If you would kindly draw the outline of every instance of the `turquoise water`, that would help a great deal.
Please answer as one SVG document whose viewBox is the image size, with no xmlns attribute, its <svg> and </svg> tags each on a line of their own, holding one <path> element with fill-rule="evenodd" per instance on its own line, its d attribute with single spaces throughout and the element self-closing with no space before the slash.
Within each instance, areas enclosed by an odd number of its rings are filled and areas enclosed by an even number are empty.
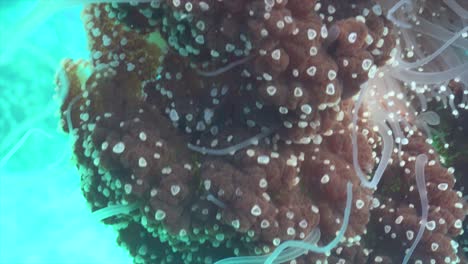
<svg viewBox="0 0 468 264">
<path fill-rule="evenodd" d="M 71 159 L 70 147 L 67 136 L 58 128 L 58 103 L 54 98 L 54 74 L 62 58 L 88 58 L 85 35 L 80 17 L 80 7 L 65 10 L 47 18 L 42 24 L 36 24 L 30 27 L 29 34 L 19 41 L 12 42 L 19 31 L 13 25 L 18 25 L 35 5 L 35 1 L 21 0 L 0 1 L 0 180 L 0 263 L 18 264 L 35 263 L 59 264 L 66 263 L 132 263 L 131 258 L 123 248 L 118 247 L 115 241 L 117 234 L 112 228 L 101 223 L 94 218 L 80 190 L 79 176 Z"/>
<path fill-rule="evenodd" d="M 126 250 L 115 244 L 117 234 L 112 228 L 101 223 L 90 213 L 90 209 L 80 190 L 80 177 L 75 169 L 68 136 L 60 130 L 58 113 L 59 103 L 55 98 L 54 83 L 55 72 L 63 58 L 89 58 L 83 24 L 80 18 L 80 7 L 63 10 L 49 17 L 42 17 L 33 24 L 17 27 L 28 16 L 35 5 L 35 1 L 21 0 L 0 0 L 0 83 L 0 263 L 84 263 L 133 263 Z M 42 10 L 53 9 L 55 4 L 45 5 Z M 42 0 L 43 3 L 56 3 L 62 0 Z"/>
</svg>

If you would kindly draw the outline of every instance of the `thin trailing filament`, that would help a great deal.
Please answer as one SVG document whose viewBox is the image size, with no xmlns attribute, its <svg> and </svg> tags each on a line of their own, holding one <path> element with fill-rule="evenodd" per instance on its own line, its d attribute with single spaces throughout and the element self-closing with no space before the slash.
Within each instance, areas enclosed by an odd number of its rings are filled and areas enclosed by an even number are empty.
<svg viewBox="0 0 468 264">
<path fill-rule="evenodd" d="M 226 209 L 226 204 L 222 201 L 214 196 L 214 195 L 210 193 L 210 194 L 207 195 L 206 199 L 219 207 L 224 209 L 225 207 Z"/>
<path fill-rule="evenodd" d="M 387 18 L 399 27 L 404 28 L 411 28 L 411 25 L 404 21 L 399 20 L 395 17 L 395 13 L 401 8 L 406 5 L 411 6 L 412 6 L 412 4 L 410 0 L 401 0 L 398 2 L 388 11 Z"/>
<path fill-rule="evenodd" d="M 456 0 L 444 0 L 444 3 L 448 6 L 459 16 L 463 19 L 468 19 L 468 10 L 464 9 Z"/>
<path fill-rule="evenodd" d="M 413 27 L 412 30 L 425 35 L 433 38 L 440 41 L 444 42 L 453 37 L 456 33 L 450 31 L 443 27 L 439 25 L 429 21 L 421 17 L 422 18 L 418 18 L 418 24 Z M 465 49 L 468 45 L 468 40 L 464 38 L 459 38 L 451 44 L 458 48 Z"/>
<path fill-rule="evenodd" d="M 267 259 L 270 255 L 269 253 L 268 255 L 256 256 L 234 257 L 224 259 L 216 262 L 215 264 L 264 264 Z M 273 263 L 283 263 L 297 258 L 306 253 L 309 250 L 298 247 L 292 247 L 284 250 Z M 304 239 L 302 242 L 313 245 L 317 244 L 320 238 L 320 231 L 318 228 L 314 228 Z"/>
<path fill-rule="evenodd" d="M 240 150 L 254 144 L 258 143 L 258 141 L 268 136 L 273 132 L 271 131 L 273 130 L 267 129 L 265 131 L 253 137 L 241 142 L 238 144 L 222 149 L 208 149 L 210 148 L 196 146 L 192 144 L 188 143 L 188 148 L 193 151 L 201 153 L 201 154 L 205 154 L 217 156 L 232 155 L 239 150 Z"/>
<path fill-rule="evenodd" d="M 97 210 L 92 213 L 94 217 L 95 217 L 101 221 L 113 216 L 120 215 L 118 214 L 123 214 L 125 215 L 130 213 L 138 208 L 138 204 L 136 203 L 131 203 L 133 204 L 121 205 L 123 204 L 117 205 L 111 205 Z"/>
<path fill-rule="evenodd" d="M 411 63 L 407 63 L 402 61 L 398 63 L 400 63 L 402 67 L 409 69 L 413 68 L 420 67 L 430 62 L 440 55 L 447 49 L 452 46 L 454 42 L 468 32 L 468 26 L 463 28 L 463 29 L 459 31 L 442 45 L 442 46 L 430 55 L 424 58 Z"/>
<path fill-rule="evenodd" d="M 402 264 L 407 264 L 411 257 L 414 251 L 421 239 L 425 230 L 428 217 L 428 211 L 429 205 L 428 201 L 426 185 L 425 180 L 425 174 L 424 170 L 426 163 L 427 165 L 428 158 L 425 154 L 421 154 L 417 156 L 415 164 L 416 182 L 419 193 L 421 205 L 421 211 L 422 209 L 420 225 L 416 238 L 414 242 L 406 254 Z"/>
<path fill-rule="evenodd" d="M 202 76 L 205 77 L 214 77 L 222 74 L 240 65 L 245 63 L 251 59 L 253 57 L 245 57 L 245 58 L 232 62 L 216 70 L 212 71 L 205 71 L 197 70 L 197 73 Z"/>
<path fill-rule="evenodd" d="M 458 66 L 449 69 L 444 71 L 434 72 L 422 72 L 397 68 L 390 72 L 393 77 L 404 82 L 409 82 L 407 83 L 415 82 L 421 85 L 439 84 L 456 78 L 468 71 L 468 63 L 465 63 Z"/>
<path fill-rule="evenodd" d="M 66 110 L 66 117 L 67 127 L 70 134 L 70 143 L 72 143 L 73 144 L 76 138 L 74 135 L 73 126 L 71 115 L 71 112 L 74 105 L 80 98 L 81 100 L 82 94 L 75 96 L 70 102 Z"/>
<path fill-rule="evenodd" d="M 346 205 L 343 217 L 343 222 L 337 235 L 331 242 L 324 246 L 318 246 L 316 245 L 320 237 L 320 230 L 316 228 L 312 230 L 306 238 L 302 241 L 294 240 L 285 241 L 276 248 L 271 254 L 259 256 L 239 257 L 234 257 L 221 260 L 214 264 L 275 264 L 284 263 L 295 259 L 300 256 L 309 252 L 320 253 L 324 254 L 329 252 L 338 245 L 338 244 L 343 238 L 348 226 L 351 211 L 353 195 L 352 188 L 353 186 L 351 182 L 347 182 L 347 192 Z"/>
<path fill-rule="evenodd" d="M 14 146 L 7 152 L 5 156 L 0 159 L 0 169 L 4 167 L 11 158 L 25 143 L 30 137 L 31 135 L 38 134 L 50 139 L 54 137 L 53 136 L 41 129 L 37 128 L 33 128 L 28 130 Z"/>
<path fill-rule="evenodd" d="M 364 85 L 361 89 L 359 96 L 354 108 L 352 120 L 353 120 L 352 139 L 352 147 L 353 165 L 356 173 L 360 179 L 362 186 L 367 187 L 365 188 L 375 189 L 380 181 L 391 157 L 392 151 L 394 146 L 394 142 L 392 136 L 387 132 L 391 131 L 388 127 L 384 122 L 378 122 L 377 125 L 379 128 L 379 132 L 383 140 L 383 146 L 381 159 L 379 164 L 377 168 L 371 181 L 367 180 L 366 176 L 360 167 L 358 157 L 357 127 L 358 117 L 358 113 L 363 101 L 364 96 L 369 88 L 369 85 Z"/>
<path fill-rule="evenodd" d="M 343 238 L 347 228 L 351 211 L 352 203 L 352 183 L 348 181 L 347 186 L 347 195 L 346 206 L 343 218 L 343 223 L 337 235 L 331 242 L 324 246 L 313 245 L 309 243 L 305 243 L 302 241 L 298 241 L 292 240 L 283 242 L 282 244 L 278 246 L 275 250 L 268 258 L 264 263 L 267 264 L 282 263 L 276 261 L 285 249 L 291 247 L 295 247 L 305 249 L 312 252 L 325 254 L 329 252 L 338 245 L 338 244 Z"/>
</svg>

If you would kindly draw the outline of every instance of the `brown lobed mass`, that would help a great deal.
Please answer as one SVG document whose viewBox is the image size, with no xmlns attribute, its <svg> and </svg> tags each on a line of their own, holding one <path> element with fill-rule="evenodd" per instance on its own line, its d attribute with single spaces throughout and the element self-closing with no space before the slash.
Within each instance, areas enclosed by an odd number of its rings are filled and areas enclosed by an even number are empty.
<svg viewBox="0 0 468 264">
<path fill-rule="evenodd" d="M 83 14 L 91 52 L 91 62 L 65 60 L 62 66 L 67 82 L 59 77 L 57 85 L 68 94 L 62 106 L 62 125 L 72 138 L 84 194 L 94 210 L 117 204 L 137 204 L 139 208 L 128 215 L 116 215 L 104 221 L 119 229 L 119 243 L 128 248 L 137 263 L 212 263 L 223 258 L 240 255 L 260 255 L 270 253 L 285 240 L 303 240 L 313 229 L 320 229 L 320 246 L 334 239 L 343 222 L 347 182 L 353 183 L 352 209 L 344 240 L 328 255 L 309 253 L 295 259 L 296 263 L 399 263 L 419 228 L 419 197 L 415 188 L 414 161 L 416 154 L 427 153 L 431 160 L 426 168 L 430 208 L 429 221 L 435 228 L 426 232 L 412 259 L 424 262 L 454 260 L 457 254 L 450 240 L 461 233 L 459 225 L 466 214 L 467 205 L 453 190 L 454 176 L 439 164 L 437 155 L 418 131 L 403 148 L 401 156 L 395 155 L 378 190 L 362 187 L 353 167 L 351 131 L 353 102 L 351 98 L 389 57 L 396 40 L 391 24 L 384 16 L 380 7 L 372 1 L 335 1 L 263 0 L 187 1 L 170 0 L 136 4 L 104 4 L 87 6 Z M 368 117 L 370 108 L 359 112 L 358 132 L 359 164 L 364 173 L 371 174 L 379 163 L 375 155 L 382 150 L 382 140 Z M 211 150 L 220 150 L 224 155 L 211 155 Z"/>
</svg>

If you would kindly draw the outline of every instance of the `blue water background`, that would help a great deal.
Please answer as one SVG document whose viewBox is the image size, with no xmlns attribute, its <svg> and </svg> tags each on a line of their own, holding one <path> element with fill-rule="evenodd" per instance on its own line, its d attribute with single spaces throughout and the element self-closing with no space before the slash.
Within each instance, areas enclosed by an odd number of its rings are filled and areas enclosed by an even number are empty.
<svg viewBox="0 0 468 264">
<path fill-rule="evenodd" d="M 80 16 L 82 7 L 70 8 L 59 12 L 27 28 L 28 33 L 25 38 L 18 38 L 20 31 L 16 26 L 27 20 L 35 6 L 36 1 L 20 0 L 0 0 L 0 248 L 0 263 L 11 264 L 41 263 L 53 264 L 80 263 L 84 264 L 131 263 L 131 258 L 125 250 L 117 246 L 115 241 L 117 236 L 116 231 L 94 219 L 80 189 L 79 176 L 72 160 L 68 138 L 59 128 L 58 101 L 54 99 L 54 74 L 62 59 L 66 57 L 76 59 L 89 57 L 84 29 Z M 16 145 L 29 130 L 30 135 L 17 151 L 12 151 Z M 57 0 L 42 1 L 52 8 Z"/>
</svg>

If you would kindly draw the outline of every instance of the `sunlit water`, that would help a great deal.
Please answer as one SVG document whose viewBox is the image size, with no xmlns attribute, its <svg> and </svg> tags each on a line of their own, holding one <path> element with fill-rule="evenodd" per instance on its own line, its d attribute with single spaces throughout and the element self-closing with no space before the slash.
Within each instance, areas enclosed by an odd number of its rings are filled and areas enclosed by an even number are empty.
<svg viewBox="0 0 468 264">
<path fill-rule="evenodd" d="M 71 160 L 70 147 L 67 136 L 58 128 L 58 102 L 53 100 L 55 70 L 63 57 L 80 58 L 87 58 L 86 38 L 80 16 L 80 8 L 65 10 L 49 18 L 41 24 L 34 25 L 26 38 L 16 43 L 9 42 L 15 33 L 12 26 L 23 20 L 36 2 L 25 0 L 0 1 L 0 79 L 0 263 L 10 264 L 37 263 L 57 264 L 68 263 L 132 263 L 131 258 L 126 251 L 115 243 L 117 234 L 113 229 L 96 220 L 91 213 L 80 189 L 79 176 Z M 13 44 L 6 50 L 7 44 Z M 50 0 L 51 4 L 56 0 Z"/>
</svg>

